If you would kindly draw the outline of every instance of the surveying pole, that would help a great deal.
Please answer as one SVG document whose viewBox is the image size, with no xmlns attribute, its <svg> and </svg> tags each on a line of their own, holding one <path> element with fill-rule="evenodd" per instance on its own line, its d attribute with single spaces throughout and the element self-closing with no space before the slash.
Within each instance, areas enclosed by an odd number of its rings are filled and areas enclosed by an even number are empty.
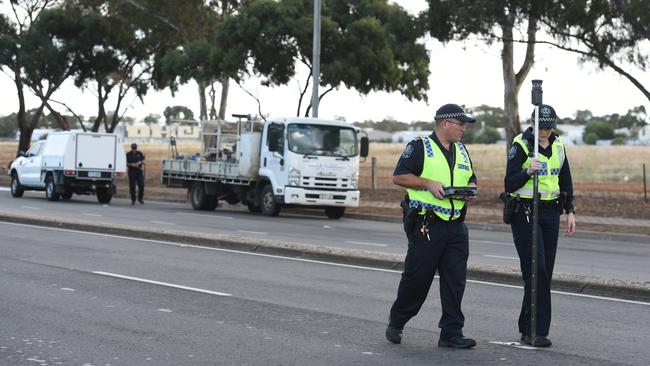
<svg viewBox="0 0 650 366">
<path fill-rule="evenodd" d="M 320 53 L 321 49 L 321 0 L 314 0 L 313 32 L 313 46 L 312 69 L 313 88 L 312 91 L 312 117 L 318 118 L 319 100 Z"/>
<path fill-rule="evenodd" d="M 531 303 L 530 307 L 531 315 L 531 342 L 533 345 L 537 335 L 537 326 L 536 322 L 537 316 L 538 262 L 538 242 L 539 230 L 538 226 L 539 218 L 538 214 L 539 204 L 539 197 L 538 186 L 539 184 L 537 170 L 533 175 L 533 197 L 532 240 L 532 262 L 531 285 Z M 533 158 L 538 161 L 539 151 L 539 142 L 538 138 L 539 134 L 539 109 L 543 99 L 542 80 L 532 80 L 532 103 L 535 107 L 534 114 L 534 143 Z"/>
</svg>

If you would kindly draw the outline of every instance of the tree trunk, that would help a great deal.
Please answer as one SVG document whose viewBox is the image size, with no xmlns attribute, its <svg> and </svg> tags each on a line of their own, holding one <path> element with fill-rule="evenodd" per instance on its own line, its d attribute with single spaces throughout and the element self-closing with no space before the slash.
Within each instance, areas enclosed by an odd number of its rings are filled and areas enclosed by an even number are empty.
<svg viewBox="0 0 650 366">
<path fill-rule="evenodd" d="M 222 82 L 221 98 L 220 103 L 219 113 L 219 117 L 221 120 L 225 120 L 226 111 L 228 95 L 229 91 L 229 81 L 230 79 L 226 77 Z"/>
<path fill-rule="evenodd" d="M 514 68 L 514 51 L 513 47 L 514 43 L 513 35 L 514 15 L 509 15 L 505 23 L 501 25 L 503 34 L 502 64 L 504 83 L 504 110 L 506 118 L 506 153 L 510 148 L 513 138 L 521 132 L 518 97 L 521 87 L 534 63 L 534 49 L 536 37 L 537 25 L 537 20 L 535 16 L 530 16 L 529 21 L 527 34 L 528 40 L 525 59 L 519 71 L 515 75 Z"/>
<path fill-rule="evenodd" d="M 197 81 L 199 97 L 200 109 L 199 119 L 200 121 L 207 120 L 207 101 L 205 93 L 205 89 L 207 88 L 206 83 L 203 81 Z"/>
</svg>

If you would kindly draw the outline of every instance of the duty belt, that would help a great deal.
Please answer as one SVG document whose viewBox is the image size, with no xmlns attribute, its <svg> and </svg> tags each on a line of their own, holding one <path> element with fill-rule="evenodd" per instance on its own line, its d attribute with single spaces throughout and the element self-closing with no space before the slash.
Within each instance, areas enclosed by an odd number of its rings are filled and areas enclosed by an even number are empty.
<svg viewBox="0 0 650 366">
<path fill-rule="evenodd" d="M 426 203 L 420 201 L 414 200 L 409 200 L 409 206 L 412 207 L 421 208 L 427 210 L 433 210 L 433 211 L 448 215 L 452 215 L 452 211 L 451 208 L 445 208 L 437 205 Z M 461 214 L 461 210 L 455 209 L 453 216 L 458 216 Z"/>
</svg>

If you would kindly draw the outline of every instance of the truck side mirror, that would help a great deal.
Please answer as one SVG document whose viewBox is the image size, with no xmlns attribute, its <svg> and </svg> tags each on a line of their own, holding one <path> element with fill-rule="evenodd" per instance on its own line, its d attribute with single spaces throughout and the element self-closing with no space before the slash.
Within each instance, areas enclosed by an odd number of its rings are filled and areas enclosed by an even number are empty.
<svg viewBox="0 0 650 366">
<path fill-rule="evenodd" d="M 268 141 L 269 151 L 271 152 L 275 152 L 279 150 L 279 144 L 280 140 L 282 137 L 281 131 L 277 129 L 269 129 L 268 134 Z"/>
<path fill-rule="evenodd" d="M 366 157 L 368 156 L 369 152 L 369 141 L 368 137 L 364 137 L 366 136 L 360 138 L 360 156 L 365 158 Z"/>
<path fill-rule="evenodd" d="M 22 150 L 21 149 L 18 153 L 17 157 L 24 157 L 26 156 L 26 152 Z"/>
</svg>

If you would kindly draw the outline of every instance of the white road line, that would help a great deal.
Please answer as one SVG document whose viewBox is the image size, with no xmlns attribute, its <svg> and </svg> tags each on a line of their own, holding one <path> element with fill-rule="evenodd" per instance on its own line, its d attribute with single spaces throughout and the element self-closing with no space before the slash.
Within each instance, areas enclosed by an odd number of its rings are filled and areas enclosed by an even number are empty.
<svg viewBox="0 0 650 366">
<path fill-rule="evenodd" d="M 167 225 L 174 226 L 175 224 L 175 223 L 160 221 L 150 221 L 151 223 L 156 224 Z"/>
<path fill-rule="evenodd" d="M 388 245 L 386 244 L 381 244 L 364 242 L 350 241 L 345 241 L 345 243 L 360 245 L 374 246 L 379 247 L 388 247 Z"/>
<path fill-rule="evenodd" d="M 140 278 L 134 277 L 111 273 L 99 271 L 93 271 L 92 273 L 99 275 L 129 280 L 139 282 L 158 285 L 173 288 L 181 289 L 186 290 L 219 296 L 223 296 L 228 297 L 233 295 L 227 293 L 217 292 L 208 290 L 185 286 L 169 283 L 156 281 Z"/>
<path fill-rule="evenodd" d="M 0 224 L 36 228 L 40 229 L 105 237 L 129 240 L 187 248 L 192 248 L 211 251 L 215 251 L 232 253 L 245 255 L 279 259 L 291 261 L 320 264 L 331 266 L 358 269 L 379 272 L 402 274 L 401 271 L 363 266 L 352 265 L 315 260 L 289 257 L 267 254 L 227 249 L 184 244 L 166 241 L 138 238 L 116 235 L 97 233 L 58 228 L 53 228 L 35 225 L 13 223 L 0 221 Z M 650 306 L 650 302 L 646 302 L 599 296 L 552 290 L 552 293 L 569 296 L 587 298 L 646 306 Z M 524 286 L 519 286 L 476 280 L 467 280 L 466 282 L 477 284 L 500 287 L 517 289 L 522 290 Z"/>
<path fill-rule="evenodd" d="M 41 209 L 37 207 L 27 206 L 20 206 L 25 209 L 35 210 L 39 210 Z"/>
<path fill-rule="evenodd" d="M 521 342 L 507 342 L 491 341 L 488 343 L 499 345 L 507 346 L 516 348 L 520 349 L 531 350 L 545 350 L 544 348 L 540 348 L 531 346 L 524 344 L 519 343 Z"/>
<path fill-rule="evenodd" d="M 492 241 L 478 240 L 470 240 L 470 243 L 477 243 L 493 245 L 506 246 L 510 246 L 514 247 L 514 244 L 512 243 L 496 242 Z"/>
<path fill-rule="evenodd" d="M 231 220 L 235 219 L 234 217 L 218 215 L 205 214 L 201 214 L 182 212 L 175 212 L 175 214 L 183 215 L 198 216 L 202 217 L 211 218 L 222 219 Z"/>
<path fill-rule="evenodd" d="M 268 235 L 268 233 L 264 232 L 249 231 L 245 230 L 237 230 L 237 232 L 242 233 L 254 234 L 259 235 Z"/>
<path fill-rule="evenodd" d="M 519 258 L 515 257 L 506 256 L 492 255 L 482 255 L 485 257 L 501 259 L 515 260 L 519 260 Z"/>
<path fill-rule="evenodd" d="M 82 213 L 82 215 L 94 217 L 102 217 L 102 215 L 100 214 L 86 213 Z"/>
</svg>

